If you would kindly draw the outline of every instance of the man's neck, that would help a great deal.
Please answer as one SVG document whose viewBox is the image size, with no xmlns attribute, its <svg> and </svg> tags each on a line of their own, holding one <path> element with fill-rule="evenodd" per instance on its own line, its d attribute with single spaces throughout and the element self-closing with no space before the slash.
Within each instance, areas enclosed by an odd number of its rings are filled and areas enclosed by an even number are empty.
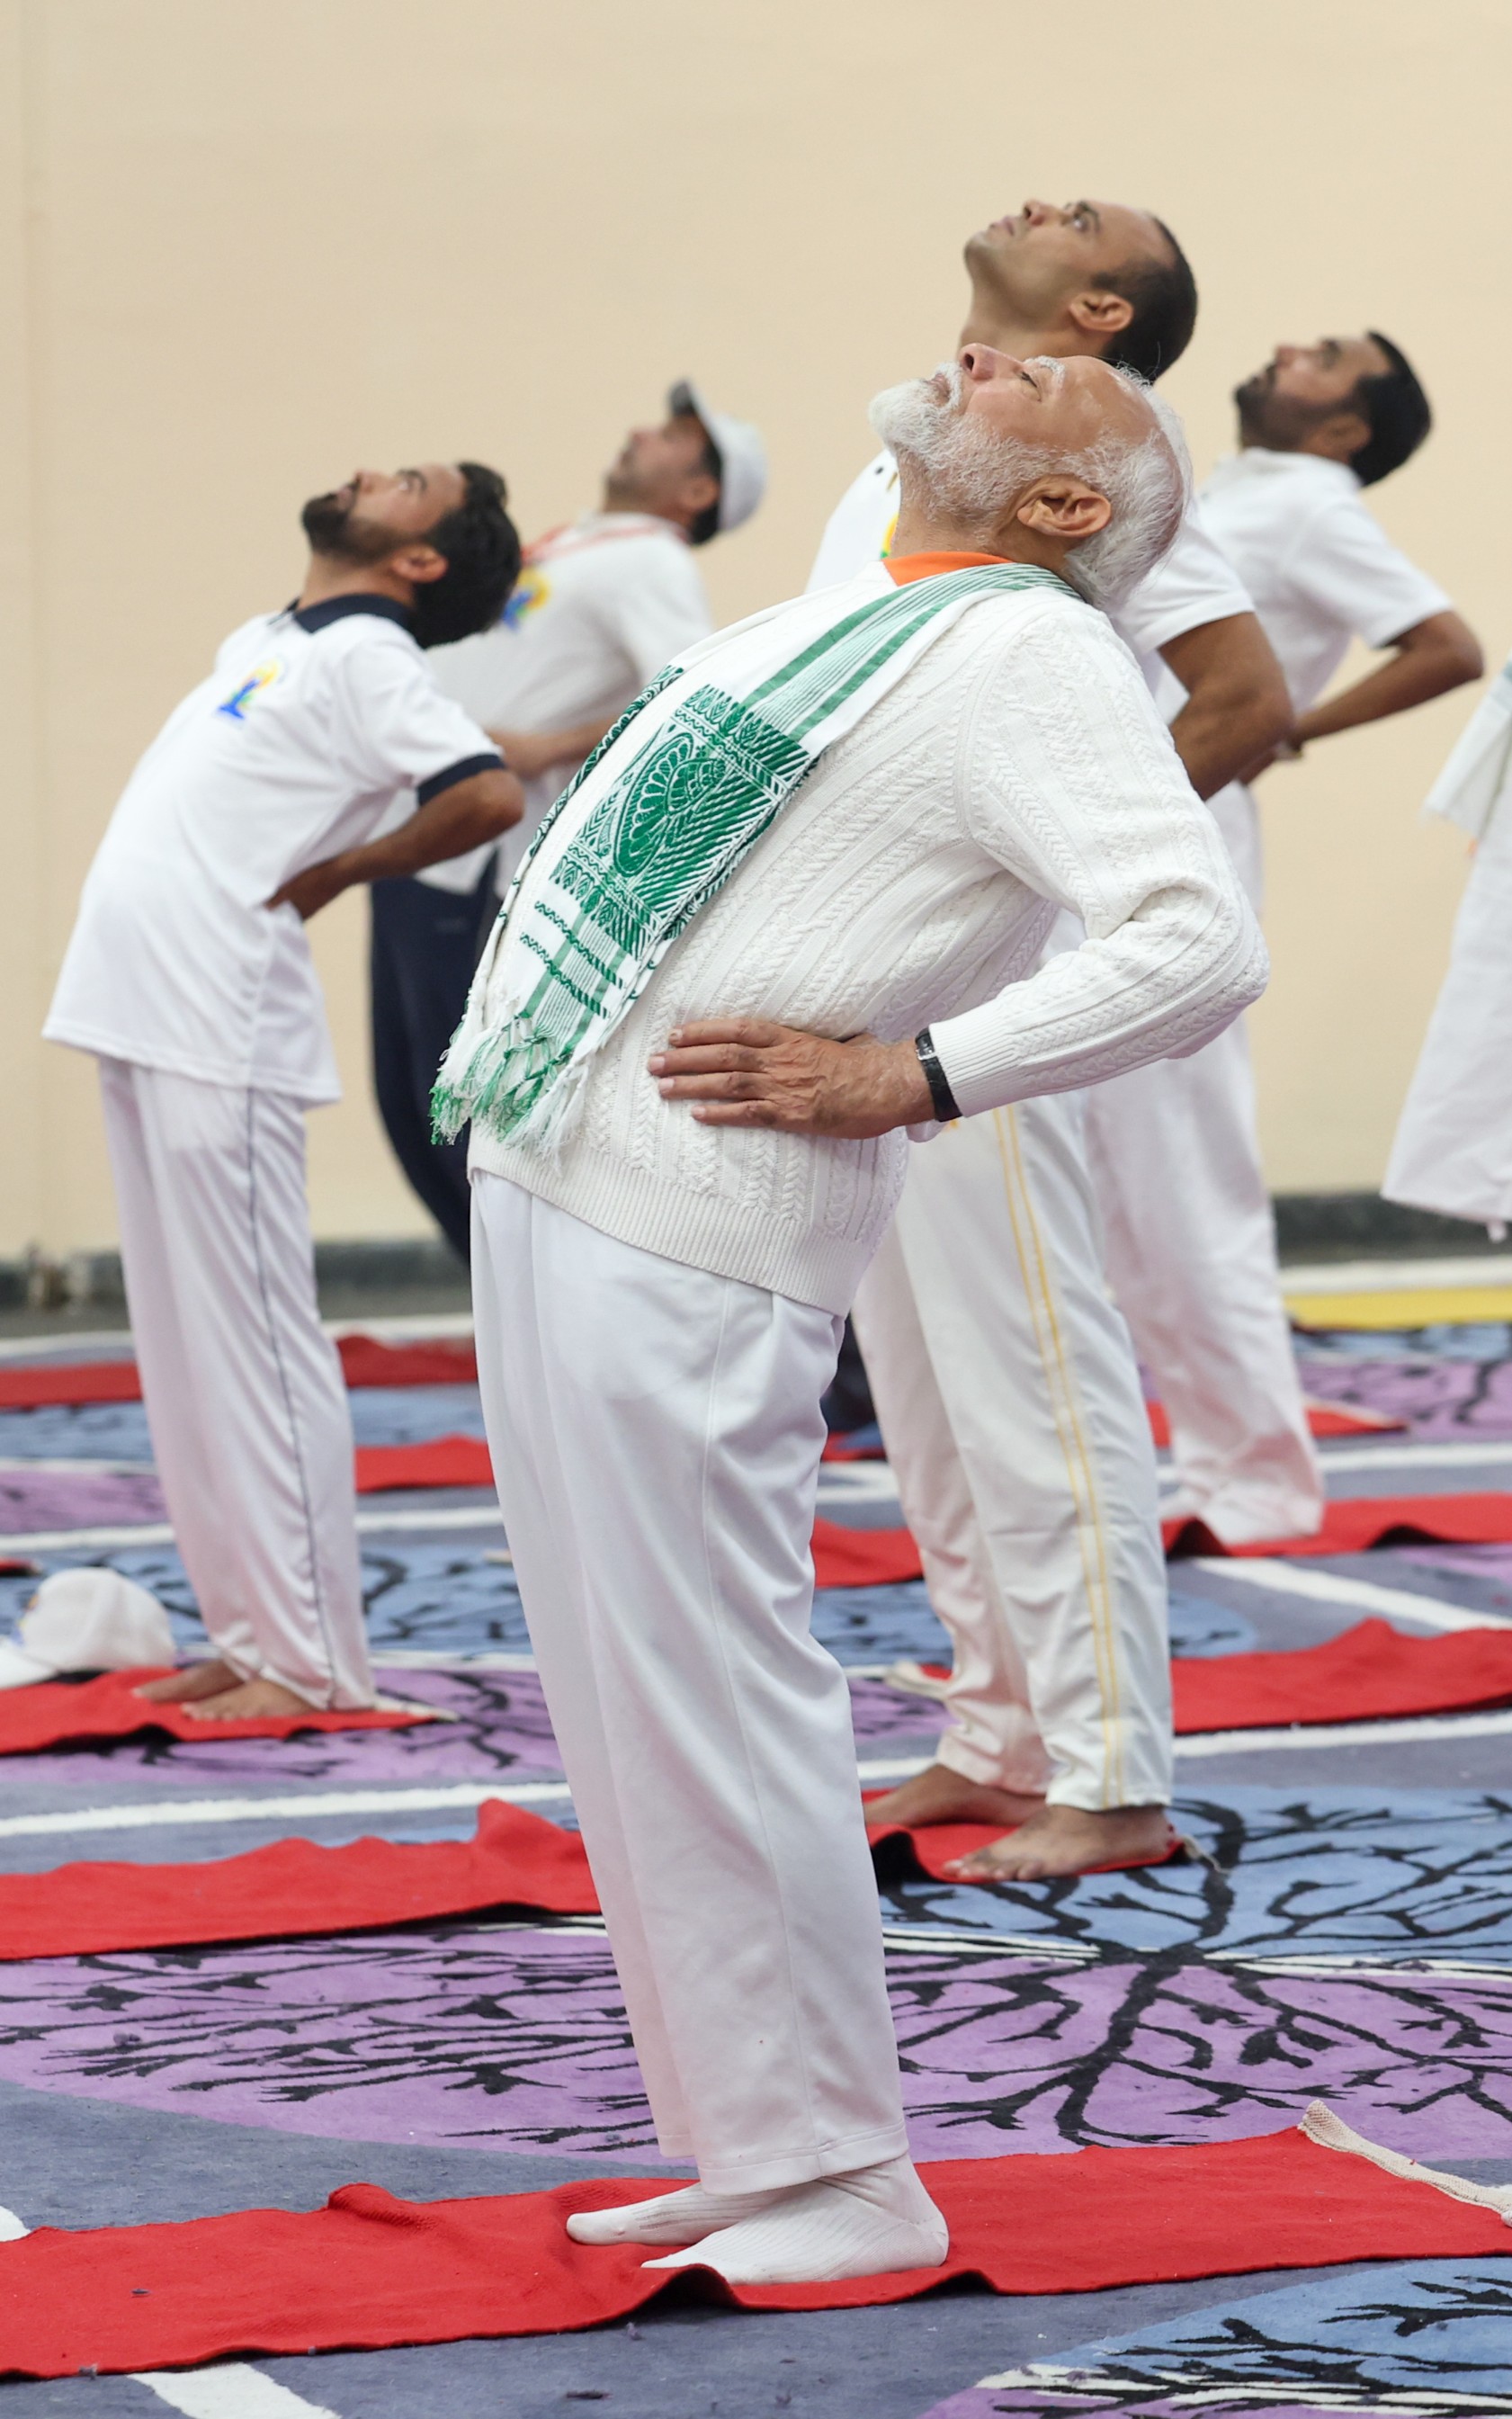
<svg viewBox="0 0 1512 2419">
<path fill-rule="evenodd" d="M 687 536 L 686 525 L 670 514 L 656 512 L 638 501 L 617 498 L 606 492 L 595 509 L 598 516 L 631 516 L 640 518 L 659 521 L 681 535 Z"/>
<path fill-rule="evenodd" d="M 1066 549 L 1020 524 L 984 535 L 980 525 L 968 526 L 931 506 L 926 497 L 910 501 L 905 488 L 889 552 L 893 560 L 925 554 L 990 555 L 1000 562 L 1030 564 L 1064 576 Z"/>
<path fill-rule="evenodd" d="M 356 594 L 378 594 L 396 602 L 409 609 L 414 602 L 413 585 L 379 564 L 353 565 L 330 557 L 312 554 L 298 599 L 298 609 L 303 609 L 339 596 Z"/>
<path fill-rule="evenodd" d="M 1090 350 L 1080 331 L 1072 327 L 1048 329 L 1027 325 L 1016 319 L 996 298 L 973 286 L 968 311 L 959 337 L 959 347 L 972 343 L 984 344 L 1020 359 L 1070 357 Z"/>
</svg>

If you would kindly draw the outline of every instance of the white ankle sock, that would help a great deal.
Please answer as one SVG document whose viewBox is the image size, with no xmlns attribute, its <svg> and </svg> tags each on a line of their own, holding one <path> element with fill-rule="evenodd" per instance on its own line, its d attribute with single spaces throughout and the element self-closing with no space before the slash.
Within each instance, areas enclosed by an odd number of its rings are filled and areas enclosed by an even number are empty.
<svg viewBox="0 0 1512 2419">
<path fill-rule="evenodd" d="M 948 2228 L 906 2156 L 841 2176 L 819 2180 L 769 2197 L 767 2208 L 727 2225 L 670 2257 L 643 2263 L 648 2270 L 707 2266 L 731 2282 L 752 2284 L 814 2283 L 939 2266 L 949 2252 Z"/>
<path fill-rule="evenodd" d="M 577 2242 L 593 2244 L 641 2243 L 651 2245 L 686 2245 L 711 2232 L 732 2226 L 772 2207 L 783 2196 L 780 2191 L 721 2194 L 696 2184 L 636 2204 L 577 2213 L 566 2219 L 567 2234 Z"/>
</svg>

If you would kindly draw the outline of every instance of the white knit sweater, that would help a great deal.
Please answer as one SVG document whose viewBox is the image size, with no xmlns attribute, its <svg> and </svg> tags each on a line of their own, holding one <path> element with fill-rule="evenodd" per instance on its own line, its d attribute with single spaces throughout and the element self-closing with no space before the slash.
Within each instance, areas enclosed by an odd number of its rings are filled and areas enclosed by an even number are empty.
<svg viewBox="0 0 1512 2419">
<path fill-rule="evenodd" d="M 558 1154 L 473 1132 L 471 1166 L 512 1180 L 601 1230 L 646 1250 L 842 1314 L 897 1203 L 909 1144 L 901 1131 L 865 1142 L 703 1125 L 660 1095 L 645 1063 L 674 1025 L 702 1017 L 754 1014 L 838 1039 L 868 1031 L 891 1041 L 929 1025 L 961 1110 L 968 1115 L 1041 1093 L 1077 1087 L 1207 1041 L 1262 991 L 1266 950 L 1211 817 L 1196 798 L 1131 655 L 1102 616 L 1068 595 L 1040 589 L 978 603 L 925 653 L 852 733 L 828 750 L 728 884 L 683 935 L 589 1071 L 579 1122 Z M 1084 919 L 1087 943 L 1035 968 L 1050 920 L 1061 905 Z"/>
</svg>

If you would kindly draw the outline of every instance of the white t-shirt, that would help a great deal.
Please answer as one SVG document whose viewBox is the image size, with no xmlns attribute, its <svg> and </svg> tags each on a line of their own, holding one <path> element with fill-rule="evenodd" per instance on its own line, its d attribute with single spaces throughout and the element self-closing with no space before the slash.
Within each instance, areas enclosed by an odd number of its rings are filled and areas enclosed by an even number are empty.
<svg viewBox="0 0 1512 2419">
<path fill-rule="evenodd" d="M 667 662 L 712 632 L 712 616 L 693 552 L 674 524 L 650 516 L 594 513 L 529 547 L 522 575 L 498 625 L 477 637 L 434 651 L 431 660 L 442 688 L 487 729 L 542 732 L 617 717 Z M 526 813 L 499 846 L 499 888 L 505 890 L 537 824 L 579 767 L 566 762 L 525 784 Z M 486 850 L 427 870 L 426 879 L 444 888 L 470 889 L 480 880 Z"/>
<path fill-rule="evenodd" d="M 1369 647 L 1383 647 L 1421 622 L 1451 608 L 1451 599 L 1392 544 L 1366 507 L 1359 481 L 1348 465 L 1315 455 L 1249 448 L 1219 463 L 1201 494 L 1210 531 L 1247 588 L 1284 672 L 1294 709 L 1301 715 L 1319 699 L 1356 635 Z"/>
<path fill-rule="evenodd" d="M 378 597 L 341 597 L 303 611 L 257 617 L 224 642 L 212 674 L 181 702 L 139 763 L 116 809 L 88 874 L 46 1025 L 48 1040 L 226 1086 L 270 1089 L 312 1104 L 340 1098 L 340 1086 L 304 926 L 292 905 L 270 911 L 264 902 L 296 873 L 371 838 L 456 781 L 499 762 L 498 751 L 459 706 L 440 693 L 398 607 Z"/>
<path fill-rule="evenodd" d="M 1158 650 L 1190 630 L 1256 609 L 1239 576 L 1214 544 L 1196 505 L 1192 506 L 1173 548 L 1111 618 L 1115 628 L 1138 659 L 1148 684 L 1169 721 L 1184 701 L 1185 692 L 1161 658 Z M 854 481 L 828 521 L 807 586 L 812 590 L 853 577 L 865 564 L 889 553 L 900 504 L 898 470 L 893 455 L 885 450 Z"/>
</svg>

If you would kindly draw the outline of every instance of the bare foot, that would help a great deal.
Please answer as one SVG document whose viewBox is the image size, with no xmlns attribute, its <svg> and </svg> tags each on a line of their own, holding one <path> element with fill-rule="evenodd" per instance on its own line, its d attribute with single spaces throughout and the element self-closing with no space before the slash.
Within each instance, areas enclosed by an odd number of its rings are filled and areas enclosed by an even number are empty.
<svg viewBox="0 0 1512 2419">
<path fill-rule="evenodd" d="M 972 1881 L 1033 1880 L 1071 1876 L 1111 1863 L 1159 1862 L 1166 1855 L 1176 1840 L 1165 1806 L 1136 1806 L 1097 1812 L 1059 1805 L 1043 1807 L 1011 1834 L 948 1865 L 950 1874 Z"/>
<path fill-rule="evenodd" d="M 941 1764 L 935 1764 L 883 1796 L 867 1801 L 865 1812 L 868 1825 L 899 1825 L 909 1828 L 964 1822 L 1022 1826 L 1043 1810 L 1044 1798 L 976 1783 Z"/>
<path fill-rule="evenodd" d="M 224 1661 L 213 1660 L 190 1666 L 142 1686 L 133 1692 L 139 1697 L 153 1703 L 185 1703 L 218 1695 L 239 1685 L 239 1676 Z"/>
<path fill-rule="evenodd" d="M 238 1683 L 232 1674 L 233 1684 L 216 1694 L 189 1702 L 187 1709 L 196 1718 L 216 1720 L 259 1719 L 311 1713 L 319 1710 L 290 1689 L 264 1678 Z"/>
</svg>

